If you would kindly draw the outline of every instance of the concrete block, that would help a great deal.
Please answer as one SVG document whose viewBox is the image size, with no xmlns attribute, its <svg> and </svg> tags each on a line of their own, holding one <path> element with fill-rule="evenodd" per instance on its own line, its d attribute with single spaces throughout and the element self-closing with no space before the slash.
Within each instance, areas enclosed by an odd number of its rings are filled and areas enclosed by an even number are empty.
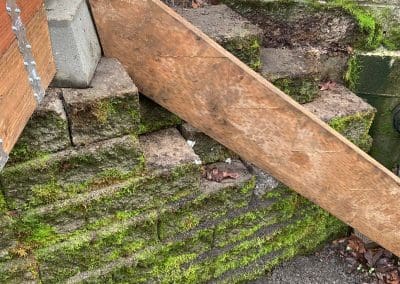
<svg viewBox="0 0 400 284">
<path fill-rule="evenodd" d="M 39 106 L 31 118 L 10 155 L 10 159 L 9 163 L 23 162 L 47 154 L 56 152 L 65 149 L 71 145 L 66 114 L 64 108 L 60 95 L 60 89 L 50 89 L 46 90 L 46 95 L 43 101 Z"/>
<path fill-rule="evenodd" d="M 83 145 L 115 137 L 119 137 L 129 134 L 136 134 L 139 129 L 139 119 L 140 115 L 138 90 L 121 64 L 115 59 L 102 58 L 97 68 L 89 89 L 62 89 L 63 97 L 65 101 L 67 113 L 69 119 L 72 139 L 74 145 Z"/>
<path fill-rule="evenodd" d="M 175 10 L 210 37 L 216 41 L 238 58 L 255 70 L 258 70 L 260 66 L 260 50 L 262 34 L 262 30 L 225 5 L 211 5 L 200 8 L 194 9 L 187 9 L 177 8 Z"/>
<path fill-rule="evenodd" d="M 101 48 L 86 0 L 70 0 L 66 1 L 60 0 L 46 0 L 46 6 L 48 15 L 49 27 L 54 57 L 57 69 L 57 73 L 52 86 L 61 87 L 70 87 L 83 88 L 88 87 L 93 75 L 98 62 L 101 56 Z"/>
<path fill-rule="evenodd" d="M 144 134 L 157 131 L 163 129 L 179 125 L 183 122 L 181 120 L 179 117 L 165 109 L 148 98 L 142 95 L 141 94 L 139 99 L 140 105 L 140 121 L 139 134 Z"/>
<path fill-rule="evenodd" d="M 400 51 L 389 51 L 382 49 L 373 52 L 358 54 L 353 57 L 350 62 L 347 79 L 355 92 L 362 94 L 394 96 L 400 97 Z"/>
<path fill-rule="evenodd" d="M 263 76 L 288 95 L 301 104 L 308 103 L 314 100 L 318 95 L 320 82 L 329 80 L 337 82 L 343 82 L 342 78 L 347 68 L 348 54 L 342 52 L 328 53 L 325 49 L 309 48 L 296 48 L 292 49 L 282 48 L 262 48 L 261 53 L 261 57 L 262 67 L 261 72 Z"/>
<path fill-rule="evenodd" d="M 313 113 L 360 148 L 365 151 L 369 151 L 372 143 L 372 140 L 369 134 L 369 131 L 377 110 L 345 87 L 340 85 L 337 85 L 328 90 L 320 91 L 318 98 L 312 102 L 304 105 L 307 109 Z"/>
</svg>

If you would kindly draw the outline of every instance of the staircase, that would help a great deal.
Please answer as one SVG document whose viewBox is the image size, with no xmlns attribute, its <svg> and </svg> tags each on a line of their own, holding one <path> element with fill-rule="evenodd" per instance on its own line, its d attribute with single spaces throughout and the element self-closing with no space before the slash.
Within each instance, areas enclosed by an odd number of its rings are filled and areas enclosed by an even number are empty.
<svg viewBox="0 0 400 284">
<path fill-rule="evenodd" d="M 13 152 L 9 163 L 1 174 L 0 221 L 0 283 L 200 283 L 236 283 L 257 279 L 278 264 L 296 255 L 311 252 L 330 239 L 346 234 L 348 227 L 317 206 L 306 200 L 266 173 L 245 161 L 232 152 L 140 94 L 120 63 L 111 58 L 102 58 L 88 89 L 49 89 L 44 102 L 31 119 Z M 194 10 L 175 7 L 177 11 L 243 61 L 256 70 L 365 151 L 371 147 L 371 138 L 368 134 L 376 110 L 342 85 L 348 57 L 347 44 L 359 33 L 350 15 L 343 15 L 329 27 L 333 33 L 319 46 L 310 38 L 302 38 L 290 43 L 281 40 L 284 33 L 265 39 L 265 27 L 249 12 L 239 11 L 251 21 L 224 5 L 209 5 Z M 324 16 L 337 17 L 339 11 L 324 11 Z M 305 27 L 292 26 L 294 32 Z M 341 33 L 344 24 L 346 34 Z"/>
</svg>

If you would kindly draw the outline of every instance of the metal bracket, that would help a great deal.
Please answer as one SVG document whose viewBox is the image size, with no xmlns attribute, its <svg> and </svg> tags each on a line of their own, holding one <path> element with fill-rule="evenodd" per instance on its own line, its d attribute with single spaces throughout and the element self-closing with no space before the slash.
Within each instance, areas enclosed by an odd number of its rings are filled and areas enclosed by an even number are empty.
<svg viewBox="0 0 400 284">
<path fill-rule="evenodd" d="M 3 169 L 9 158 L 9 156 L 4 150 L 3 145 L 3 141 L 4 140 L 0 139 L 0 172 Z"/>
<path fill-rule="evenodd" d="M 6 7 L 7 12 L 10 16 L 12 23 L 12 29 L 17 39 L 19 49 L 23 57 L 26 70 L 28 74 L 28 78 L 29 82 L 33 89 L 35 98 L 38 104 L 42 101 L 45 95 L 45 91 L 41 84 L 41 79 L 38 72 L 36 67 L 36 63 L 34 59 L 32 51 L 32 47 L 27 39 L 26 30 L 20 15 L 21 11 L 16 2 L 16 0 L 7 0 Z"/>
</svg>

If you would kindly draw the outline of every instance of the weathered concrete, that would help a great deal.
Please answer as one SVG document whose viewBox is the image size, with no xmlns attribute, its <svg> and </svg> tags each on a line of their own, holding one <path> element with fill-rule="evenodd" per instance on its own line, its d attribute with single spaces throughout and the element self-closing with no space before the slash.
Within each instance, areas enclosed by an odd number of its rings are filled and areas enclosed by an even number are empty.
<svg viewBox="0 0 400 284">
<path fill-rule="evenodd" d="M 313 113 L 351 141 L 365 151 L 369 151 L 372 143 L 372 139 L 369 135 L 369 131 L 376 111 L 377 110 L 342 85 L 337 85 L 330 90 L 320 91 L 319 97 L 312 102 L 304 105 L 307 109 Z"/>
<path fill-rule="evenodd" d="M 72 139 L 74 145 L 83 145 L 98 141 L 130 134 L 135 134 L 138 132 L 140 116 L 139 111 L 139 97 L 138 90 L 121 64 L 114 59 L 102 58 L 98 66 L 94 77 L 88 89 L 62 89 L 63 95 L 66 105 L 67 114 L 69 119 Z"/>
<path fill-rule="evenodd" d="M 349 65 L 348 78 L 350 84 L 356 93 L 378 95 L 400 96 L 400 51 L 389 51 L 382 49 L 373 52 L 363 53 L 355 55 L 351 60 L 351 64 Z"/>
<path fill-rule="evenodd" d="M 197 163 L 199 162 L 199 158 L 187 144 L 177 129 L 171 128 L 147 135 L 141 136 L 139 140 L 146 158 L 146 166 L 149 168 L 162 168 L 166 169 L 177 166 L 180 164 L 186 164 L 192 162 Z"/>
<path fill-rule="evenodd" d="M 116 138 L 92 144 L 85 147 L 70 149 L 43 157 L 31 160 L 27 162 L 8 166 L 1 172 L 0 179 L 0 188 L 4 193 L 7 203 L 9 209 L 24 209 L 44 204 L 52 203 L 58 200 L 66 199 L 76 193 L 88 191 L 97 187 L 102 184 L 107 184 L 110 180 L 114 182 L 132 174 L 143 167 L 143 157 L 139 147 L 137 139 L 131 136 L 125 136 L 121 138 Z"/>
<path fill-rule="evenodd" d="M 83 88 L 88 87 L 94 73 L 97 64 L 101 55 L 101 50 L 93 22 L 87 4 L 85 0 L 70 0 L 66 1 L 60 0 L 46 0 L 46 5 L 53 51 L 57 69 L 57 73 L 52 86 L 61 87 L 70 87 Z"/>
<path fill-rule="evenodd" d="M 224 5 L 210 5 L 202 8 L 190 9 L 176 8 L 176 11 L 214 40 L 220 44 L 227 50 L 254 69 L 258 70 L 260 66 L 260 62 L 259 60 L 262 30 L 255 25 L 251 24 L 250 22 L 228 7 Z"/>
<path fill-rule="evenodd" d="M 349 56 L 347 53 L 339 52 L 329 54 L 324 50 L 316 48 L 297 48 L 293 49 L 281 48 L 262 48 L 261 53 L 262 70 L 261 71 L 262 75 L 268 80 L 273 81 L 280 79 L 312 78 L 316 80 L 332 80 L 338 82 L 342 81 L 343 74 L 345 73 Z"/>
<path fill-rule="evenodd" d="M 48 89 L 46 92 L 46 96 L 33 115 L 24 130 L 12 152 L 10 155 L 10 163 L 21 162 L 65 149 L 71 145 L 66 114 L 60 96 L 60 89 Z"/>
</svg>

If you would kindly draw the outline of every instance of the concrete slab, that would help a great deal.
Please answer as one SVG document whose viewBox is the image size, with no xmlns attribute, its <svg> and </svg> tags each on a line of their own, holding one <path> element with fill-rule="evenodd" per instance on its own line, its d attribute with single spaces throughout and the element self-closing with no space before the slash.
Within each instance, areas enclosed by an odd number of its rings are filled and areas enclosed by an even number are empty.
<svg viewBox="0 0 400 284">
<path fill-rule="evenodd" d="M 99 141 L 130 134 L 136 134 L 139 129 L 139 97 L 138 90 L 121 64 L 116 59 L 102 58 L 98 66 L 94 77 L 88 89 L 76 89 L 66 88 L 62 89 L 63 95 L 65 101 L 67 114 L 70 122 L 70 127 L 72 139 L 74 145 L 84 145 Z"/>
<path fill-rule="evenodd" d="M 59 0 L 46 0 L 46 7 L 48 18 L 54 58 L 56 63 L 57 73 L 52 84 L 56 87 L 70 87 L 83 88 L 88 87 L 96 68 L 98 62 L 101 56 L 101 49 L 88 6 L 85 0 L 71 0 L 67 1 Z"/>
</svg>

